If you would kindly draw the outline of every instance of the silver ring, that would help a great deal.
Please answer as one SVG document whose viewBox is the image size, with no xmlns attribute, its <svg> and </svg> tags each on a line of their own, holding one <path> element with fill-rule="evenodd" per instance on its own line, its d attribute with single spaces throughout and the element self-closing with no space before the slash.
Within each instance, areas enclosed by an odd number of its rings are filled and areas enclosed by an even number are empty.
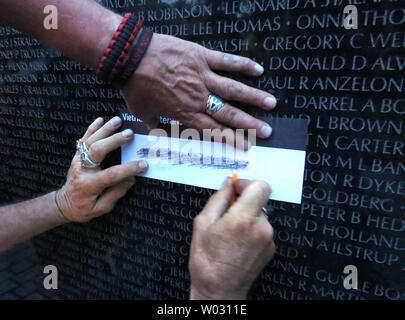
<svg viewBox="0 0 405 320">
<path fill-rule="evenodd" d="M 210 94 L 207 99 L 206 112 L 207 114 L 212 116 L 215 113 L 224 107 L 224 103 L 222 99 L 217 96 Z"/>
<path fill-rule="evenodd" d="M 81 139 L 77 139 L 79 140 L 76 140 L 76 150 L 80 152 L 81 152 L 82 148 L 82 143 Z"/>
<path fill-rule="evenodd" d="M 87 147 L 85 143 L 80 139 L 76 141 L 76 150 L 80 152 L 81 164 L 83 167 L 88 168 L 94 168 L 101 165 L 99 164 L 101 163 L 96 163 L 91 160 L 89 156 L 89 152 Z"/>
</svg>

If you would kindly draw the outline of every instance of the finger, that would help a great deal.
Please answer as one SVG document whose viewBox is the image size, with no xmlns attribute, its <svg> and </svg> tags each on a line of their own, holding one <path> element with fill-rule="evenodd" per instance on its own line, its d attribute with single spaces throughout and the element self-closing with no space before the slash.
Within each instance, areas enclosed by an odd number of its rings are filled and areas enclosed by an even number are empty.
<svg viewBox="0 0 405 320">
<path fill-rule="evenodd" d="M 238 195 L 242 194 L 245 189 L 252 183 L 256 180 L 240 179 L 238 179 L 236 182 L 235 186 L 235 190 Z"/>
<path fill-rule="evenodd" d="M 239 109 L 236 108 L 226 103 L 225 106 L 213 114 L 214 119 L 232 127 L 246 130 L 251 129 L 255 129 L 258 134 L 260 138 L 268 138 L 272 132 L 272 128 L 266 123 L 253 117 Z"/>
<path fill-rule="evenodd" d="M 242 179 L 238 179 L 236 182 L 235 186 L 235 190 L 238 195 L 242 194 L 245 189 L 251 184 L 255 182 L 257 180 Z M 271 193 L 271 188 L 269 185 L 270 191 Z"/>
<path fill-rule="evenodd" d="M 251 145 L 248 140 L 244 138 L 243 134 L 236 132 L 231 129 L 226 127 L 215 120 L 210 116 L 203 113 L 199 113 L 194 119 L 184 124 L 186 124 L 202 132 L 204 141 L 211 141 L 211 138 L 214 138 L 214 141 L 226 143 L 241 150 L 247 150 Z"/>
<path fill-rule="evenodd" d="M 110 120 L 94 133 L 86 140 L 87 147 L 90 147 L 92 143 L 93 143 L 101 139 L 103 139 L 109 136 L 114 132 L 120 127 L 122 120 L 117 116 Z"/>
<path fill-rule="evenodd" d="M 264 91 L 253 88 L 242 83 L 216 74 L 212 72 L 206 78 L 206 83 L 207 89 L 216 94 L 222 98 L 226 100 L 237 101 L 246 103 L 260 107 L 267 110 L 271 110 L 275 107 L 277 102 L 274 96 Z"/>
<path fill-rule="evenodd" d="M 261 212 L 262 207 L 266 204 L 270 195 L 271 191 L 270 186 L 264 181 L 258 180 L 250 183 L 243 191 L 233 206 L 229 210 L 229 216 L 246 216 L 249 220 L 259 217 Z"/>
<path fill-rule="evenodd" d="M 82 138 L 83 142 L 84 141 L 100 128 L 103 124 L 104 122 L 103 118 L 99 117 L 90 124 L 86 132 Z"/>
<path fill-rule="evenodd" d="M 144 159 L 139 161 L 133 161 L 125 164 L 119 165 L 114 166 L 101 171 L 96 174 L 92 179 L 90 183 L 95 186 L 97 192 L 102 192 L 105 188 L 110 187 L 127 178 L 133 176 L 141 174 L 147 171 L 148 165 Z"/>
<path fill-rule="evenodd" d="M 244 151 L 250 149 L 251 143 L 244 137 L 243 133 L 237 132 L 231 129 L 226 127 L 218 122 L 210 116 L 201 112 L 196 118 L 196 119 L 186 124 L 202 132 L 204 141 L 211 141 L 211 137 L 215 139 L 213 141 L 222 142 L 232 146 Z"/>
<path fill-rule="evenodd" d="M 264 68 L 259 64 L 248 58 L 240 56 L 207 49 L 205 52 L 206 54 L 206 59 L 210 68 L 215 70 L 232 71 L 246 73 L 244 74 L 255 76 L 259 76 L 264 73 Z"/>
<path fill-rule="evenodd" d="M 204 113 L 198 113 L 194 118 L 184 123 L 190 127 L 194 128 L 202 132 L 204 131 L 202 130 L 222 129 L 220 130 L 227 128 L 222 124 L 220 123 L 215 120 L 210 116 Z"/>
<path fill-rule="evenodd" d="M 133 131 L 131 129 L 127 129 L 123 131 L 115 134 L 104 139 L 99 140 L 91 144 L 89 150 L 89 156 L 92 161 L 97 163 L 102 162 L 105 158 L 107 154 L 124 144 L 127 143 L 133 139 L 134 135 Z"/>
<path fill-rule="evenodd" d="M 103 215 L 111 211 L 114 207 L 117 201 L 124 196 L 128 191 L 135 183 L 135 177 L 129 177 L 120 182 L 106 190 L 104 194 L 98 199 L 94 207 L 94 213 L 98 216 Z"/>
<path fill-rule="evenodd" d="M 231 178 L 228 177 L 225 181 L 221 189 L 211 196 L 209 200 L 200 214 L 201 217 L 205 217 L 206 224 L 209 225 L 213 224 L 216 221 L 226 212 L 229 206 L 233 190 L 232 182 Z"/>
</svg>

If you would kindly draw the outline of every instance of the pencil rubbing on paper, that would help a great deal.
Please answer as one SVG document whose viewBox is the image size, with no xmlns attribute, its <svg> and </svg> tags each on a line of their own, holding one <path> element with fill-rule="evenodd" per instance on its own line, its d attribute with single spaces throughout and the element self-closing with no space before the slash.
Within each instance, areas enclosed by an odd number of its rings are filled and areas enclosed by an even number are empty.
<svg viewBox="0 0 405 320">
<path fill-rule="evenodd" d="M 250 163 L 247 160 L 235 159 L 221 157 L 207 156 L 200 154 L 186 153 L 182 153 L 165 148 L 142 148 L 137 151 L 137 155 L 142 158 L 153 159 L 159 159 L 168 161 L 174 165 L 183 165 L 198 166 L 202 168 L 207 167 L 218 169 L 230 169 L 237 170 L 246 169 Z"/>
</svg>

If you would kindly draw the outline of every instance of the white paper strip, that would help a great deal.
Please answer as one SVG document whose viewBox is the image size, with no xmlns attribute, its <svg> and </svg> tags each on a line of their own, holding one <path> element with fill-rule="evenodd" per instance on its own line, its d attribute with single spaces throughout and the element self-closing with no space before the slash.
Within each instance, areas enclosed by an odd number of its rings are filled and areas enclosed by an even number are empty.
<svg viewBox="0 0 405 320">
<path fill-rule="evenodd" d="M 142 176 L 150 178 L 218 190 L 226 178 L 236 171 L 239 179 L 265 180 L 272 188 L 270 199 L 301 204 L 304 171 L 305 163 L 305 151 L 277 148 L 253 146 L 249 151 L 243 152 L 220 143 L 203 141 L 151 136 L 136 134 L 134 140 L 122 147 L 122 163 L 142 159 L 148 160 L 149 170 Z"/>
</svg>

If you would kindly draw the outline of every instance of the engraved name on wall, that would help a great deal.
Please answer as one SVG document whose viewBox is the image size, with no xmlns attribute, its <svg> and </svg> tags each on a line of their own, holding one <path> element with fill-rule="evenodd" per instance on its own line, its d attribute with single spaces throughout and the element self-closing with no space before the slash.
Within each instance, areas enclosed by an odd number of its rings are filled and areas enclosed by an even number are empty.
<svg viewBox="0 0 405 320">
<path fill-rule="evenodd" d="M 404 276 L 405 226 L 405 162 L 404 122 L 405 118 L 404 83 L 405 11 L 399 0 L 376 3 L 372 1 L 308 0 L 273 1 L 203 1 L 193 4 L 183 1 L 129 1 L 110 0 L 98 2 L 117 12 L 133 11 L 157 32 L 192 40 L 208 48 L 251 57 L 263 65 L 265 72 L 261 78 L 238 77 L 244 82 L 273 93 L 280 101 L 274 115 L 307 118 L 310 123 L 302 206 L 271 201 L 268 207 L 275 213 L 271 221 L 275 229 L 276 255 L 259 277 L 250 293 L 251 299 L 405 299 L 404 285 L 400 280 Z M 68 298 L 162 298 L 187 299 L 189 283 L 187 265 L 193 218 L 201 210 L 212 191 L 188 186 L 138 178 L 136 185 L 111 214 L 84 225 L 72 224 L 51 231 L 34 240 L 38 253 L 43 259 L 59 267 L 61 280 L 60 291 Z M 74 141 L 83 134 L 88 124 L 98 116 L 110 118 L 126 107 L 118 91 L 99 82 L 90 70 L 41 45 L 38 41 L 7 27 L 0 27 L 0 201 L 5 203 L 28 198 L 54 189 L 62 184 L 74 152 Z M 344 265 L 357 265 L 359 273 L 359 290 L 347 290 L 343 288 Z M 359 15 L 357 30 L 345 30 L 343 9 L 346 4 L 356 5 Z M 252 114 L 262 114 L 260 109 L 249 109 Z"/>
</svg>

